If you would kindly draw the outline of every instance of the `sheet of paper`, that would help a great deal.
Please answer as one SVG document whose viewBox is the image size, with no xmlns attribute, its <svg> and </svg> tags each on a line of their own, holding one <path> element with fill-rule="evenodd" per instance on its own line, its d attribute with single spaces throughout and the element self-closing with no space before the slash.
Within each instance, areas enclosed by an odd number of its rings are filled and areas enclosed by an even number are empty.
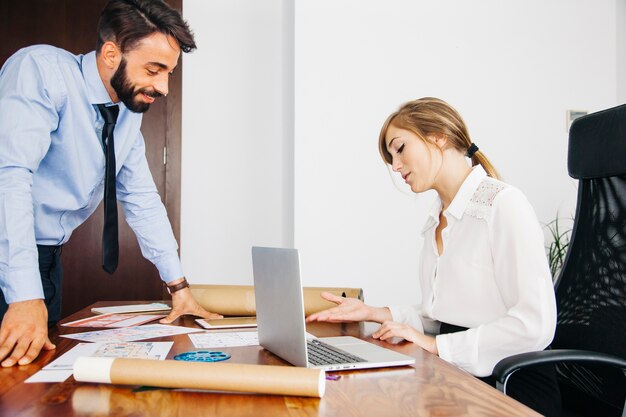
<svg viewBox="0 0 626 417">
<path fill-rule="evenodd" d="M 26 383 L 48 383 L 63 382 L 72 375 L 73 371 L 71 370 L 59 370 L 55 371 L 49 370 L 41 370 L 36 373 L 24 381 Z"/>
<path fill-rule="evenodd" d="M 129 327 L 136 326 L 165 317 L 165 315 L 131 314 L 117 314 L 110 313 L 106 314 L 98 315 L 71 322 L 62 324 L 62 326 L 73 327 L 92 327 L 115 328 Z"/>
<path fill-rule="evenodd" d="M 26 383 L 45 382 L 61 382 L 71 376 L 74 364 L 77 358 L 85 356 L 96 357 L 111 357 L 134 358 L 164 360 L 173 345 L 173 342 L 123 342 L 119 343 L 80 343 L 43 368 L 38 372 L 25 381 Z"/>
<path fill-rule="evenodd" d="M 191 340 L 196 348 L 216 348 L 259 345 L 258 334 L 255 330 L 250 332 L 211 332 L 191 334 L 189 336 Z"/>
<path fill-rule="evenodd" d="M 191 328 L 180 326 L 155 324 L 151 325 L 147 325 L 115 329 L 104 330 L 89 332 L 60 335 L 64 337 L 89 342 L 115 342 L 134 341 L 160 337 L 165 337 L 180 334 L 199 332 L 204 330 L 197 328 Z"/>
<path fill-rule="evenodd" d="M 171 307 L 166 304 L 160 303 L 151 303 L 149 304 L 142 304 L 130 305 L 116 306 L 100 307 L 92 308 L 91 311 L 95 313 L 114 313 L 118 314 L 123 313 L 133 313 L 155 311 L 171 310 Z"/>
</svg>

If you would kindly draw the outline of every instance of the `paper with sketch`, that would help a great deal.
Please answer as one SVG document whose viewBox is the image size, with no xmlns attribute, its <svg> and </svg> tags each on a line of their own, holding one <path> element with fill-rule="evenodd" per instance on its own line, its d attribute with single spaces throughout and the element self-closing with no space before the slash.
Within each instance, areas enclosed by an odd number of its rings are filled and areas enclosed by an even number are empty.
<svg viewBox="0 0 626 417">
<path fill-rule="evenodd" d="M 25 381 L 26 383 L 45 382 L 61 382 L 72 375 L 73 365 L 77 358 L 85 356 L 102 357 L 138 358 L 147 359 L 164 360 L 173 345 L 173 342 L 123 342 L 119 343 L 80 343 L 43 368 L 38 372 Z"/>
<path fill-rule="evenodd" d="M 250 332 L 211 332 L 192 334 L 188 335 L 196 348 L 218 348 L 244 346 L 251 346 L 258 345 L 258 334 L 255 330 Z"/>
<path fill-rule="evenodd" d="M 165 317 L 165 315 L 131 314 L 117 314 L 109 313 L 94 316 L 62 324 L 62 326 L 73 327 L 90 327 L 117 328 L 137 326 L 158 319 Z"/>
<path fill-rule="evenodd" d="M 70 350 L 49 364 L 42 368 L 44 370 L 72 370 L 75 360 L 79 357 L 83 356 L 106 357 L 138 358 L 164 360 L 173 345 L 173 342 L 122 342 L 120 343 L 80 343 Z"/>
<path fill-rule="evenodd" d="M 89 332 L 61 335 L 61 337 L 69 338 L 89 342 L 121 342 L 134 341 L 154 338 L 171 336 L 181 334 L 203 331 L 202 329 L 196 328 L 191 328 L 180 326 L 155 324 L 151 325 L 147 325 L 123 328 L 116 329 L 102 330 Z"/>
</svg>

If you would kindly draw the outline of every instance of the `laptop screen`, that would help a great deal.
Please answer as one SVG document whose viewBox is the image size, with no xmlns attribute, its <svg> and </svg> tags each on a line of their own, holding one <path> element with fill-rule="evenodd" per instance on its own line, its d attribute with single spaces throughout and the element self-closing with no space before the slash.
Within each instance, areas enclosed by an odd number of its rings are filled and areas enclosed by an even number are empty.
<svg viewBox="0 0 626 417">
<path fill-rule="evenodd" d="M 303 296 L 300 273 L 299 257 L 297 249 L 253 247 L 252 252 L 254 282 L 258 332 L 259 341 L 260 345 L 292 364 L 296 366 L 307 367 L 306 333 Z"/>
</svg>

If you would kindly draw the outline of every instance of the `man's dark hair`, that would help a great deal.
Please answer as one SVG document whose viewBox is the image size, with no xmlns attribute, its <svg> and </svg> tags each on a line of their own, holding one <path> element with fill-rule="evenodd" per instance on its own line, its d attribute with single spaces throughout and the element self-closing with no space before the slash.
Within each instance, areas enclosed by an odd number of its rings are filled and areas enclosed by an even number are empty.
<svg viewBox="0 0 626 417">
<path fill-rule="evenodd" d="M 162 0 L 110 0 L 101 13 L 98 25 L 98 32 L 97 53 L 100 53 L 103 44 L 108 41 L 115 41 L 123 53 L 133 49 L 142 39 L 154 33 L 158 32 L 171 36 L 176 39 L 183 52 L 189 52 L 196 49 L 193 33 L 178 11 L 174 9 Z"/>
</svg>

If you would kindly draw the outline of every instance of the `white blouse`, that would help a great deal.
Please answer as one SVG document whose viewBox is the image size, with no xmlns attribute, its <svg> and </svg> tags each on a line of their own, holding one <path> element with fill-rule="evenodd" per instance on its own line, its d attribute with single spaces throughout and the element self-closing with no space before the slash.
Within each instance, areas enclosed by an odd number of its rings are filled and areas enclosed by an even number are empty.
<svg viewBox="0 0 626 417">
<path fill-rule="evenodd" d="M 490 376 L 495 365 L 501 359 L 515 354 L 544 349 L 553 339 L 556 323 L 556 305 L 553 285 L 544 247 L 544 236 L 533 209 L 523 194 L 514 187 L 487 176 L 482 166 L 475 166 L 444 213 L 448 224 L 442 232 L 443 248 L 442 256 L 438 255 L 435 234 L 442 202 L 437 200 L 423 229 L 424 241 L 420 265 L 422 304 L 415 306 L 389 306 L 393 320 L 408 324 L 420 331 L 438 335 L 440 322 L 466 327 L 467 331 L 435 336 L 440 357 L 477 376 Z"/>
</svg>

